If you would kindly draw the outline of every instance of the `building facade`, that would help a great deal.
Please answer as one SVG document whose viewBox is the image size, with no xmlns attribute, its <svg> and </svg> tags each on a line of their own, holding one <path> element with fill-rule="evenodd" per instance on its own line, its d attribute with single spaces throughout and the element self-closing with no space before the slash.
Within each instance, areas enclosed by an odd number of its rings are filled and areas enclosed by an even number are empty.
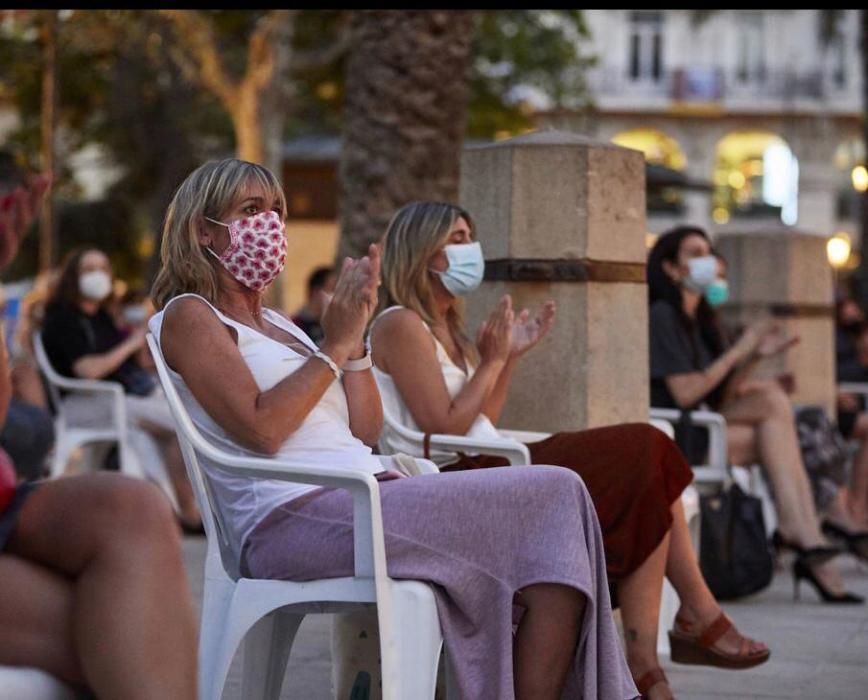
<svg viewBox="0 0 868 700">
<path fill-rule="evenodd" d="M 781 10 L 588 10 L 584 12 L 591 31 L 591 50 L 598 57 L 588 80 L 593 106 L 588 114 L 552 110 L 539 115 L 539 125 L 575 131 L 643 150 L 650 162 L 682 171 L 689 180 L 711 182 L 711 190 L 663 188 L 655 197 L 649 193 L 649 230 L 655 234 L 677 222 L 694 222 L 714 231 L 772 218 L 824 236 L 843 230 L 855 239 L 858 234 L 858 198 L 854 183 L 864 186 L 864 148 L 861 135 L 862 93 L 859 46 L 859 11 Z"/>
</svg>

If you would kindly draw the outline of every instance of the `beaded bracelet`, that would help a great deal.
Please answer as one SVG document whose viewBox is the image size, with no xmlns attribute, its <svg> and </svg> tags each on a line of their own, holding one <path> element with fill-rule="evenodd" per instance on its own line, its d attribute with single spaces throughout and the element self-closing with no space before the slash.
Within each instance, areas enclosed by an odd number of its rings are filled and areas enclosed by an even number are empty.
<svg viewBox="0 0 868 700">
<path fill-rule="evenodd" d="M 314 353 L 313 352 L 312 357 L 318 358 L 327 364 L 330 369 L 334 374 L 337 380 L 340 380 L 342 378 L 343 372 L 332 359 L 331 357 L 321 351 L 318 351 Z"/>
</svg>

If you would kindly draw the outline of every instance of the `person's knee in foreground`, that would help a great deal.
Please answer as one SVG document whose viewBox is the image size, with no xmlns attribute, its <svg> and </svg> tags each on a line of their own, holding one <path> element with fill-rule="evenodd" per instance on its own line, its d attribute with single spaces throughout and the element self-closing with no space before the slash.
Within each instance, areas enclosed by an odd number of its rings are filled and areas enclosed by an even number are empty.
<svg viewBox="0 0 868 700">
<path fill-rule="evenodd" d="M 393 418 L 414 431 L 496 439 L 501 436 L 494 425 L 502 411 L 516 366 L 554 325 L 554 302 L 545 303 L 536 313 L 512 311 L 510 298 L 506 295 L 480 328 L 475 345 L 463 325 L 461 298 L 473 292 L 483 279 L 484 261 L 470 213 L 448 203 L 415 202 L 400 208 L 388 225 L 383 242 L 383 273 L 387 306 L 370 329 L 374 373 Z M 670 578 L 682 600 L 674 634 L 688 647 L 697 644 L 702 632 L 724 617 L 701 575 L 688 537 L 680 496 L 693 474 L 671 439 L 648 424 L 631 424 L 584 431 L 559 433 L 544 441 L 528 444 L 532 463 L 566 466 L 582 477 L 588 487 L 603 529 L 609 579 L 613 581 L 622 612 L 628 663 L 642 690 L 648 689 L 649 697 L 668 697 L 669 690 L 658 668 L 656 645 L 660 598 L 664 573 Z M 704 648 L 705 663 L 742 667 L 754 666 L 770 656 L 764 644 L 751 642 L 719 622 L 722 633 Z M 431 455 L 446 472 L 506 465 L 505 459 L 440 452 Z M 388 453 L 401 452 L 423 456 L 419 447 L 387 429 L 381 441 Z M 672 660 L 695 661 L 698 654 L 683 657 L 675 653 Z"/>
<path fill-rule="evenodd" d="M 191 700 L 196 697 L 196 642 L 192 608 L 176 528 L 163 498 L 149 485 L 115 475 L 93 475 L 22 484 L 3 453 L 0 460 L 0 665 L 38 667 L 75 686 L 87 686 L 99 697 L 149 700 L 157 697 Z M 29 227 L 48 184 L 48 178 L 24 183 L 0 203 L 0 270 L 15 257 L 21 238 Z M 5 342 L 0 338 L 0 419 L 6 414 L 10 392 Z"/>
<path fill-rule="evenodd" d="M 286 253 L 284 192 L 272 172 L 252 163 L 230 159 L 202 165 L 179 186 L 167 213 L 161 253 L 162 265 L 151 293 L 159 310 L 149 323 L 194 421 L 210 439 L 241 453 L 276 456 L 294 461 L 381 475 L 384 466 L 370 451 L 382 428 L 381 403 L 362 335 L 376 305 L 380 257 L 376 245 L 360 260 L 345 259 L 322 323 L 324 335 L 320 348 L 284 315 L 263 307 L 262 292 L 283 269 Z M 389 575 L 432 583 L 459 698 L 558 698 L 565 687 L 569 697 L 627 698 L 637 696 L 613 628 L 597 521 L 581 481 L 565 469 L 516 469 L 506 475 L 462 474 L 382 480 L 380 487 Z M 204 465 L 227 517 L 232 536 L 242 553 L 241 568 L 256 577 L 301 580 L 348 575 L 353 571 L 352 500 L 346 491 L 228 476 Z M 526 608 L 513 644 L 512 627 L 513 599 Z M 572 531 L 572 542 L 564 548 L 565 536 L 549 539 L 558 528 Z M 502 519 L 503 512 L 517 513 L 517 518 Z"/>
<path fill-rule="evenodd" d="M 799 553 L 792 572 L 797 582 L 806 578 L 826 602 L 859 603 L 864 599 L 846 592 L 833 558 L 840 550 L 829 548 L 820 531 L 820 525 L 800 451 L 792 405 L 778 382 L 751 377 L 759 361 L 788 350 L 799 338 L 784 334 L 777 324 L 767 321 L 754 322 L 731 346 L 725 342 L 716 313 L 704 295 L 717 276 L 718 265 L 705 232 L 696 226 L 680 226 L 658 237 L 648 261 L 651 391 L 652 405 L 667 408 L 692 409 L 704 404 L 722 413 L 727 421 L 727 449 L 732 464 L 750 464 L 759 461 L 769 476 L 774 493 L 780 529 L 779 541 Z"/>
</svg>

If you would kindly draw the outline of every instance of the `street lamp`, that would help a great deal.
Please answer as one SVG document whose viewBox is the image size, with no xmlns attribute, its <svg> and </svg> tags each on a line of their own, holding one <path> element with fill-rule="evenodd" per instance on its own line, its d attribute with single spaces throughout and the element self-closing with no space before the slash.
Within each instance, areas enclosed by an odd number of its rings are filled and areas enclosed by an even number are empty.
<svg viewBox="0 0 868 700">
<path fill-rule="evenodd" d="M 849 236 L 846 232 L 838 232 L 827 240 L 826 248 L 827 258 L 831 266 L 837 270 L 845 266 L 849 259 L 851 251 L 851 242 Z"/>
<path fill-rule="evenodd" d="M 868 188 L 868 171 L 865 166 L 860 165 L 853 168 L 851 172 L 851 179 L 854 189 L 863 194 Z"/>
</svg>

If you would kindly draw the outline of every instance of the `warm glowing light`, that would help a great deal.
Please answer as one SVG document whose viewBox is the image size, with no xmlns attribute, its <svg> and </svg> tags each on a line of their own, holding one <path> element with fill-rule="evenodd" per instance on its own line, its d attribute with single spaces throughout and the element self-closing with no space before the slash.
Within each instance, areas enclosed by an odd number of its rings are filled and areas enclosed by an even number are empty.
<svg viewBox="0 0 868 700">
<path fill-rule="evenodd" d="M 851 180 L 855 189 L 860 192 L 865 192 L 868 188 L 868 171 L 865 166 L 855 166 L 851 172 Z"/>
<path fill-rule="evenodd" d="M 734 170 L 729 173 L 728 178 L 728 182 L 731 187 L 738 190 L 742 189 L 744 186 L 746 181 L 745 177 L 739 170 Z"/>
<path fill-rule="evenodd" d="M 713 220 L 718 224 L 724 224 L 728 222 L 730 218 L 730 215 L 726 208 L 718 207 L 713 210 L 712 215 Z"/>
<path fill-rule="evenodd" d="M 846 264 L 850 256 L 851 248 L 851 242 L 849 236 L 846 232 L 839 232 L 827 240 L 826 250 L 829 263 L 835 268 L 841 268 Z"/>
<path fill-rule="evenodd" d="M 646 249 L 651 249 L 657 241 L 658 235 L 650 232 L 646 232 L 645 239 Z"/>
</svg>

